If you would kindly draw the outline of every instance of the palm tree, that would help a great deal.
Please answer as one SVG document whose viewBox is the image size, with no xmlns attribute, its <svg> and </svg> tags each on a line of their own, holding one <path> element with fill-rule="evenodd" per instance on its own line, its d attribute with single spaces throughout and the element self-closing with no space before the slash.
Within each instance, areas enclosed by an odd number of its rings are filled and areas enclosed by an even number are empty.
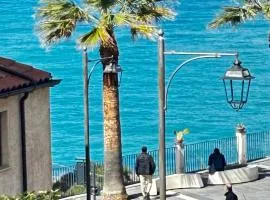
<svg viewBox="0 0 270 200">
<path fill-rule="evenodd" d="M 100 58 L 102 58 L 103 70 L 110 64 L 118 64 L 119 51 L 115 34 L 116 27 L 130 27 L 132 38 L 135 38 L 140 35 L 150 39 L 154 38 L 157 32 L 156 22 L 162 19 L 171 19 L 174 15 L 173 11 L 168 6 L 168 1 L 158 0 L 82 0 L 79 5 L 75 1 L 69 0 L 41 0 L 36 12 L 36 27 L 41 43 L 45 46 L 49 46 L 64 38 L 69 38 L 75 30 L 76 26 L 80 24 L 84 24 L 89 25 L 90 31 L 78 38 L 79 45 L 85 47 L 92 47 L 99 45 Z M 103 73 L 103 101 L 104 123 L 104 176 L 103 199 L 110 200 L 127 199 L 125 188 L 123 183 L 122 166 L 121 132 L 119 110 L 118 77 L 117 73 Z"/>
<path fill-rule="evenodd" d="M 234 6 L 228 6 L 224 8 L 223 12 L 218 15 L 209 25 L 210 28 L 216 28 L 223 25 L 228 24 L 233 25 L 231 26 L 236 26 L 237 24 L 245 22 L 247 20 L 254 20 L 258 15 L 262 15 L 268 20 L 270 20 L 270 0 L 238 0 L 238 5 Z"/>
</svg>

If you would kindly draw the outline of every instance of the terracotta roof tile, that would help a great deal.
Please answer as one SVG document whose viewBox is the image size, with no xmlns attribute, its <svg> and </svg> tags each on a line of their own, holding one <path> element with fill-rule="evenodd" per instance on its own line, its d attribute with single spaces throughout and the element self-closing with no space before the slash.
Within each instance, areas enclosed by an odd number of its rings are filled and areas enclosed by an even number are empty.
<svg viewBox="0 0 270 200">
<path fill-rule="evenodd" d="M 9 59 L 1 57 L 0 58 L 0 94 L 23 88 L 34 85 L 36 85 L 47 82 L 53 79 L 50 73 L 37 69 L 31 66 L 16 62 L 16 61 Z"/>
</svg>

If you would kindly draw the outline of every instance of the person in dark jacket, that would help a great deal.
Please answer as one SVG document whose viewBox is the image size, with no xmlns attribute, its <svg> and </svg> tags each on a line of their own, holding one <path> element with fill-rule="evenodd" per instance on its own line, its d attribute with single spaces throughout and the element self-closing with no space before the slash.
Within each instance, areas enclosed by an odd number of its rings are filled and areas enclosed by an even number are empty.
<svg viewBox="0 0 270 200">
<path fill-rule="evenodd" d="M 156 167 L 152 156 L 147 153 L 147 148 L 148 147 L 144 146 L 142 148 L 142 153 L 138 156 L 136 160 L 136 164 L 135 168 L 137 176 L 139 176 L 140 180 L 141 187 L 141 191 L 144 198 L 145 199 L 149 199 L 149 194 L 152 184 L 152 175 L 153 175 L 155 171 L 155 167 Z"/>
<path fill-rule="evenodd" d="M 209 173 L 214 173 L 216 171 L 224 171 L 224 167 L 226 166 L 226 162 L 223 154 L 221 153 L 220 152 L 218 148 L 215 148 L 214 151 L 209 157 L 208 166 L 209 164 Z"/>
<path fill-rule="evenodd" d="M 226 198 L 225 200 L 238 200 L 238 198 L 236 194 L 232 191 L 232 185 L 230 184 L 226 184 L 226 186 L 227 192 L 224 194 Z"/>
</svg>

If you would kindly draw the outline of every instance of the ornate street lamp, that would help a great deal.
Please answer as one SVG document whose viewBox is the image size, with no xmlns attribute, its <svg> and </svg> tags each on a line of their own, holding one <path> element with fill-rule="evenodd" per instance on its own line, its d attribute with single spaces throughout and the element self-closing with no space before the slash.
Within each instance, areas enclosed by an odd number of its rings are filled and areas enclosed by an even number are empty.
<svg viewBox="0 0 270 200">
<path fill-rule="evenodd" d="M 158 73 L 159 107 L 159 166 L 160 188 L 160 200 L 166 200 L 166 168 L 165 135 L 165 113 L 167 110 L 167 103 L 169 88 L 173 79 L 177 73 L 182 67 L 191 62 L 196 60 L 208 58 L 220 58 L 226 56 L 235 56 L 236 58 L 234 64 L 231 68 L 227 70 L 223 78 L 227 100 L 233 108 L 239 111 L 247 101 L 250 83 L 253 78 L 249 72 L 246 68 L 241 67 L 241 63 L 238 59 L 238 53 L 216 53 L 194 52 L 180 52 L 172 50 L 167 52 L 165 49 L 164 34 L 162 30 L 157 34 L 159 34 L 158 41 Z M 182 62 L 173 72 L 169 78 L 166 88 L 165 87 L 165 55 L 188 55 L 193 57 Z M 246 82 L 248 85 L 244 86 Z M 229 89 L 229 92 L 226 90 Z"/>
<path fill-rule="evenodd" d="M 251 80 L 255 78 L 256 77 L 251 76 L 249 70 L 241 66 L 241 62 L 239 60 L 237 55 L 232 67 L 228 69 L 225 73 L 224 77 L 222 77 L 224 85 L 227 102 L 231 105 L 231 107 L 237 111 L 238 111 L 243 108 L 244 104 L 246 104 L 248 99 L 249 88 L 251 83 Z"/>
</svg>

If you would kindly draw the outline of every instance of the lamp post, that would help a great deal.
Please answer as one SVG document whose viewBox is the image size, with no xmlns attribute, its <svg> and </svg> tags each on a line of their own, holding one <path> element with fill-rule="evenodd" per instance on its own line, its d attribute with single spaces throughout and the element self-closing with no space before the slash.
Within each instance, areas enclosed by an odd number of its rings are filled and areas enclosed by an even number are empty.
<svg viewBox="0 0 270 200">
<path fill-rule="evenodd" d="M 86 188 L 86 199 L 89 200 L 91 199 L 91 190 L 90 169 L 90 147 L 90 142 L 89 135 L 90 137 L 89 120 L 89 85 L 91 76 L 95 68 L 102 60 L 107 59 L 112 59 L 112 57 L 107 57 L 96 59 L 90 60 L 88 59 L 87 48 L 83 48 L 83 77 L 84 103 L 84 128 L 85 154 L 85 158 L 86 164 L 85 168 Z M 122 74 L 122 70 L 120 66 L 113 63 L 110 63 L 110 65 L 106 66 L 104 70 L 103 69 L 103 73 L 117 73 L 121 72 Z M 95 62 L 95 63 L 88 74 L 88 63 L 91 62 Z M 94 197 L 95 199 L 95 194 Z"/>
<path fill-rule="evenodd" d="M 164 33 L 161 29 L 158 34 L 158 78 L 159 100 L 159 166 L 160 188 L 160 200 L 166 200 L 166 165 L 165 142 L 165 113 L 167 109 L 167 98 L 170 86 L 173 79 L 176 74 L 183 66 L 192 61 L 200 59 L 209 58 L 220 58 L 224 56 L 235 56 L 236 58 L 233 67 L 226 71 L 223 78 L 226 94 L 227 101 L 234 109 L 238 110 L 242 108 L 247 101 L 250 83 L 253 78 L 249 72 L 246 68 L 241 67 L 241 63 L 238 59 L 238 53 L 212 53 L 190 52 L 165 51 Z M 181 63 L 174 71 L 169 78 L 168 83 L 165 90 L 165 55 L 188 55 L 195 56 Z M 241 84 L 240 94 L 237 99 L 235 94 L 233 86 L 234 86 L 233 82 L 240 82 Z M 226 85 L 225 81 L 229 80 L 229 87 L 230 93 L 228 94 Z M 247 87 L 243 84 L 246 82 L 249 83 Z M 246 94 L 244 94 L 244 88 L 247 88 L 246 90 Z"/>
<path fill-rule="evenodd" d="M 84 132 L 85 140 L 84 138 L 85 144 L 85 156 L 86 164 L 85 168 L 86 186 L 87 198 L 85 199 L 90 200 L 91 198 L 90 171 L 90 158 L 89 139 L 89 102 L 88 95 L 89 97 L 88 88 L 88 61 L 87 48 L 84 48 L 83 51 L 83 79 L 84 101 Z"/>
</svg>

